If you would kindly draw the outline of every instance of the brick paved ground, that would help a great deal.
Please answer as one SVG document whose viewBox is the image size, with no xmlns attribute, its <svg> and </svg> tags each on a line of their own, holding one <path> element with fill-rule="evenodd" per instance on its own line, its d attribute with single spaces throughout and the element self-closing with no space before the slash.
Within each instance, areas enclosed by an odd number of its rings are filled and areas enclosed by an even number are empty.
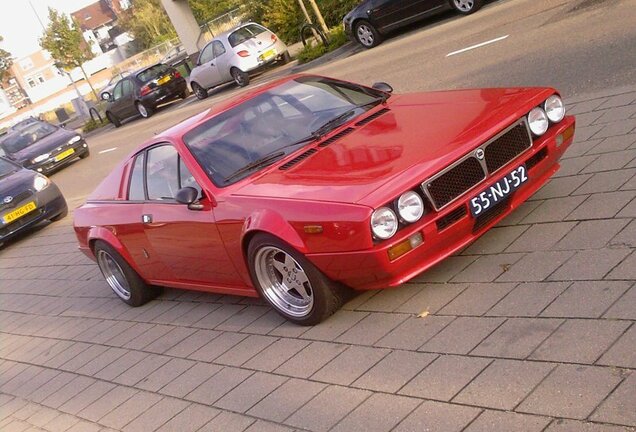
<svg viewBox="0 0 636 432">
<path fill-rule="evenodd" d="M 0 430 L 5 431 L 235 431 L 495 431 L 604 432 L 635 431 L 636 410 L 636 88 L 570 100 L 571 112 L 578 115 L 577 138 L 556 177 L 525 205 L 469 248 L 402 288 L 361 294 L 325 323 L 309 329 L 288 324 L 257 300 L 170 290 L 157 300 L 139 309 L 128 308 L 109 291 L 95 265 L 78 254 L 69 219 L 47 227 L 7 247 L 0 255 Z"/>
</svg>

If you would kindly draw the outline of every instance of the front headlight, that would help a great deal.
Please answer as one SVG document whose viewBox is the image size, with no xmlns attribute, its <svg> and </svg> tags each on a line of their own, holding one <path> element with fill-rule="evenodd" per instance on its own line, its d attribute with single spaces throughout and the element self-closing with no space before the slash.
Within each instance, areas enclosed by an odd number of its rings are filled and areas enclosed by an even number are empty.
<svg viewBox="0 0 636 432">
<path fill-rule="evenodd" d="M 548 118 L 545 111 L 539 107 L 535 107 L 529 112 L 528 117 L 528 123 L 529 127 L 533 134 L 537 136 L 541 136 L 547 131 L 549 124 Z"/>
<path fill-rule="evenodd" d="M 34 181 L 33 185 L 36 191 L 40 191 L 44 189 L 50 185 L 50 180 L 46 177 L 43 175 L 39 174 L 34 178 Z"/>
<path fill-rule="evenodd" d="M 50 153 L 46 153 L 41 155 L 40 155 L 30 161 L 33 163 L 38 163 L 48 159 L 50 157 Z"/>
<path fill-rule="evenodd" d="M 408 191 L 399 197 L 397 205 L 399 215 L 405 222 L 412 223 L 418 221 L 422 217 L 424 210 L 424 206 L 422 198 L 414 191 Z"/>
<path fill-rule="evenodd" d="M 544 106 L 545 111 L 548 118 L 551 122 L 556 123 L 560 122 L 565 116 L 565 108 L 561 98 L 556 95 L 552 95 L 545 101 Z"/>
<path fill-rule="evenodd" d="M 387 207 L 381 207 L 373 212 L 371 219 L 371 228 L 373 233 L 377 238 L 385 240 L 391 237 L 396 233 L 398 226 L 398 222 L 397 217 L 394 211 Z"/>
<path fill-rule="evenodd" d="M 73 144 L 81 140 L 82 138 L 82 137 L 78 135 L 72 138 L 68 141 L 68 144 Z"/>
</svg>

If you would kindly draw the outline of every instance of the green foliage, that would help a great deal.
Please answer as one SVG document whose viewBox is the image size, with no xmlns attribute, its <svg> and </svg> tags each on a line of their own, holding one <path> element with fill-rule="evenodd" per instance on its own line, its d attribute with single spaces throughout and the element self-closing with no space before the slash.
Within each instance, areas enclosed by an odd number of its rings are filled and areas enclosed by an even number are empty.
<svg viewBox="0 0 636 432">
<path fill-rule="evenodd" d="M 75 20 L 71 20 L 67 15 L 60 13 L 53 8 L 49 8 L 49 24 L 40 40 L 40 44 L 42 48 L 48 51 L 59 66 L 67 70 L 71 70 L 76 67 L 81 67 L 85 61 L 91 60 L 94 56 L 90 48 L 85 41 L 81 30 L 78 24 Z"/>
<path fill-rule="evenodd" d="M 202 24 L 211 20 L 227 12 L 240 6 L 245 2 L 238 0 L 188 0 L 193 13 L 198 23 Z"/>
<path fill-rule="evenodd" d="M 306 45 L 297 57 L 299 64 L 306 63 L 334 50 L 347 43 L 348 39 L 344 32 L 342 26 L 338 26 L 331 29 L 330 28 L 329 43 L 326 48 L 322 43 L 315 45 Z"/>
<path fill-rule="evenodd" d="M 82 126 L 82 131 L 83 133 L 87 133 L 100 128 L 104 126 L 109 123 L 108 120 L 104 118 L 104 122 L 101 122 L 97 120 L 95 120 L 91 118 Z"/>
<path fill-rule="evenodd" d="M 10 73 L 10 69 L 13 63 L 13 59 L 12 54 L 5 50 L 0 48 L 0 84 L 4 80 L 5 76 L 6 76 Z M 0 35 L 0 42 L 3 42 L 3 37 Z"/>
<path fill-rule="evenodd" d="M 141 50 L 146 49 L 171 39 L 177 37 L 176 32 L 165 11 L 159 0 L 134 0 L 131 7 L 119 17 L 119 24 L 121 28 L 128 32 L 135 38 L 135 42 Z"/>
</svg>

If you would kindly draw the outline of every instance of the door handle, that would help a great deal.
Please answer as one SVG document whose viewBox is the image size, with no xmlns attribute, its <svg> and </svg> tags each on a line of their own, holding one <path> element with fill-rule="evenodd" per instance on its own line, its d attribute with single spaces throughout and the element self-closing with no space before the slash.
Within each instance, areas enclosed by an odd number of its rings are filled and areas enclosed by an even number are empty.
<svg viewBox="0 0 636 432">
<path fill-rule="evenodd" d="M 148 214 L 143 214 L 142 217 L 142 221 L 144 224 L 148 224 L 152 223 L 153 219 L 152 220 L 152 215 Z"/>
</svg>

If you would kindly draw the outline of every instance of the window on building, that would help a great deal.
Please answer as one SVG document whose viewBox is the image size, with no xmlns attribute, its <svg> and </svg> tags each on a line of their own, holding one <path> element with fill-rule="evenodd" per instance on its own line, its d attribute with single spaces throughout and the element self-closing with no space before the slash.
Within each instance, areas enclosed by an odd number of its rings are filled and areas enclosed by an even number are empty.
<svg viewBox="0 0 636 432">
<path fill-rule="evenodd" d="M 28 78 L 27 81 L 28 85 L 32 88 L 36 87 L 37 85 L 37 84 L 32 78 Z"/>
</svg>

